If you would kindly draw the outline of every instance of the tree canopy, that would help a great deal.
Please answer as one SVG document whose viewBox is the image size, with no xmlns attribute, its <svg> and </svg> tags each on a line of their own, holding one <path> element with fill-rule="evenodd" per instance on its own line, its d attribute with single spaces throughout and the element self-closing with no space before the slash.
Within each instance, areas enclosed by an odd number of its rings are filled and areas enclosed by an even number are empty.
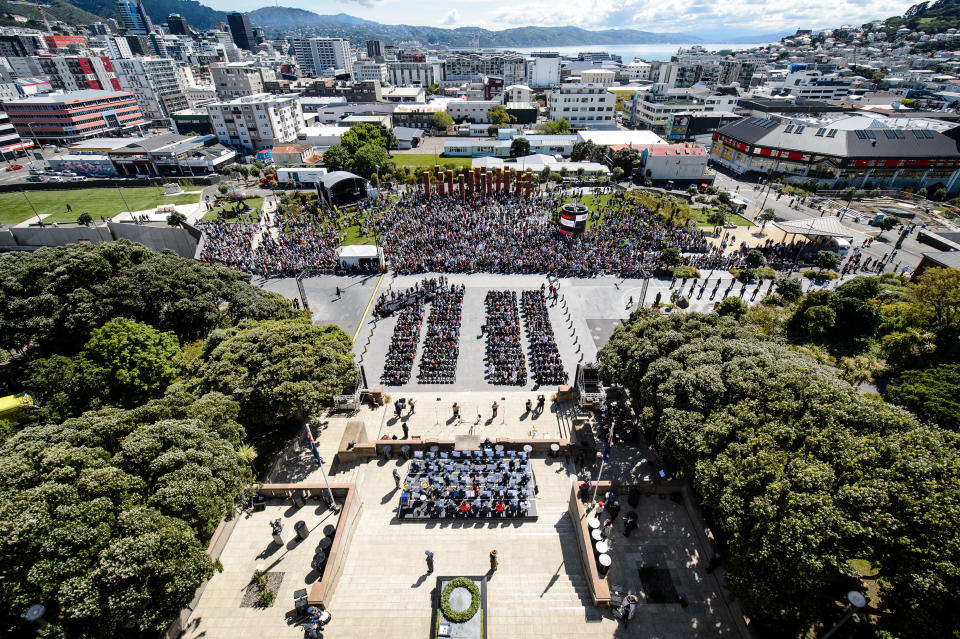
<svg viewBox="0 0 960 639">
<path fill-rule="evenodd" d="M 356 373 L 349 336 L 336 326 L 313 326 L 307 318 L 293 320 L 245 322 L 236 327 L 214 331 L 204 344 L 204 353 L 195 365 L 196 386 L 203 392 L 214 391 L 233 396 L 239 403 L 242 421 L 246 424 L 271 424 L 279 418 L 302 419 L 338 394 L 352 390 L 356 383 Z"/>
<path fill-rule="evenodd" d="M 649 438 L 656 444 L 671 472 L 690 481 L 703 504 L 728 559 L 727 585 L 753 619 L 777 633 L 805 631 L 827 621 L 846 591 L 858 585 L 850 560 L 865 560 L 882 576 L 882 600 L 870 604 L 885 613 L 879 616 L 880 627 L 902 637 L 950 636 L 960 624 L 960 612 L 950 598 L 960 585 L 960 536 L 954 523 L 960 515 L 960 439 L 955 433 L 919 424 L 906 410 L 863 396 L 826 367 L 760 334 L 753 326 L 716 315 L 659 316 L 647 311 L 616 333 L 599 355 L 603 379 L 623 383 L 630 393 Z"/>
<path fill-rule="evenodd" d="M 566 135 L 570 134 L 571 130 L 569 121 L 565 118 L 561 118 L 559 119 L 542 122 L 536 125 L 535 130 L 540 133 L 555 135 Z"/>
<path fill-rule="evenodd" d="M 340 145 L 353 157 L 360 148 L 367 144 L 372 144 L 380 147 L 385 150 L 387 149 L 387 141 L 380 127 L 367 123 L 361 123 L 350 127 L 352 128 L 341 136 Z"/>
<path fill-rule="evenodd" d="M 203 338 L 216 326 L 247 318 L 292 317 L 295 312 L 289 302 L 277 294 L 252 286 L 249 275 L 180 258 L 171 252 L 154 252 L 139 244 L 121 240 L 97 245 L 75 245 L 41 249 L 32 253 L 15 252 L 0 255 L 0 344 L 4 349 L 21 350 L 29 345 L 35 354 L 75 353 L 87 342 L 93 330 L 116 317 L 123 317 L 147 324 L 161 331 L 172 331 L 181 341 Z"/>
<path fill-rule="evenodd" d="M 350 152 L 342 145 L 332 145 L 323 154 L 323 162 L 328 171 L 350 171 L 352 164 L 352 157 Z"/>
<path fill-rule="evenodd" d="M 530 155 L 530 141 L 523 137 L 515 137 L 511 144 L 510 151 L 510 155 L 514 157 L 520 157 Z"/>
<path fill-rule="evenodd" d="M 54 636 L 113 637 L 128 626 L 144 631 L 160 631 L 191 600 L 197 587 L 213 573 L 214 566 L 205 552 L 206 541 L 222 518 L 231 514 L 235 501 L 241 498 L 252 475 L 229 439 L 243 437 L 235 420 L 237 405 L 216 394 L 201 398 L 179 392 L 130 411 L 108 409 L 53 425 L 29 427 L 11 437 L 0 448 L 0 555 L 6 578 L 0 581 L 0 600 L 8 628 L 17 627 L 16 615 L 40 600 L 47 606 Z"/>
</svg>

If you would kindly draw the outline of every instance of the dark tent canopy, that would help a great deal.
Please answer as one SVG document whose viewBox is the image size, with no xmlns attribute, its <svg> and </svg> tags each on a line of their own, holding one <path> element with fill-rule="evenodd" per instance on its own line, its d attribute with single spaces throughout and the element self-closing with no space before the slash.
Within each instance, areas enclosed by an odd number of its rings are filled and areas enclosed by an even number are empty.
<svg viewBox="0 0 960 639">
<path fill-rule="evenodd" d="M 367 180 L 347 171 L 335 171 L 324 175 L 317 184 L 318 194 L 327 202 L 334 205 L 346 205 L 367 198 Z"/>
</svg>

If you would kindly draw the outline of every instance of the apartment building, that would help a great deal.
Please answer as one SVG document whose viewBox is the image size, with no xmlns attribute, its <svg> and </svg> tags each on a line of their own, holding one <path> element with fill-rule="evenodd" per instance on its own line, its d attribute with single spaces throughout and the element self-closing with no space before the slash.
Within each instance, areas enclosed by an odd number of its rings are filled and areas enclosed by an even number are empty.
<svg viewBox="0 0 960 639">
<path fill-rule="evenodd" d="M 614 128 L 616 124 L 614 109 L 616 96 L 605 87 L 597 85 L 568 83 L 562 85 L 558 90 L 552 93 L 550 103 L 550 118 L 555 119 L 566 118 L 570 123 L 572 127 L 579 128 L 595 129 Z"/>
<path fill-rule="evenodd" d="M 487 114 L 489 110 L 495 106 L 502 106 L 500 100 L 450 100 L 447 104 L 447 113 L 457 122 L 470 121 L 474 123 L 489 123 L 490 121 Z"/>
<path fill-rule="evenodd" d="M 294 53 L 299 67 L 303 75 L 318 76 L 333 70 L 340 70 L 347 74 L 353 74 L 353 55 L 350 47 L 349 40 L 340 38 L 299 38 L 293 40 Z"/>
<path fill-rule="evenodd" d="M 581 72 L 580 76 L 582 84 L 589 84 L 610 87 L 615 84 L 616 76 L 616 71 L 605 69 L 586 69 Z"/>
<path fill-rule="evenodd" d="M 90 89 L 78 91 L 37 96 L 2 103 L 3 108 L 9 116 L 11 122 L 21 136 L 36 140 L 41 144 L 51 144 L 65 145 L 74 141 L 106 134 L 119 134 L 128 133 L 146 124 L 135 97 L 129 93 L 120 91 L 114 92 Z"/>
<path fill-rule="evenodd" d="M 209 65 L 210 70 L 216 92 L 217 98 L 221 100 L 228 100 L 262 93 L 264 89 L 264 82 L 275 80 L 275 75 L 272 70 L 262 67 L 255 62 L 239 62 L 235 63 L 215 63 Z"/>
<path fill-rule="evenodd" d="M 468 54 L 456 54 L 446 57 L 443 62 L 445 80 L 453 82 L 471 81 L 478 80 L 486 76 L 497 76 L 502 78 L 505 84 L 518 84 L 526 81 L 526 60 L 523 56 L 516 54 L 487 54 L 472 53 Z"/>
<path fill-rule="evenodd" d="M 669 88 L 662 84 L 656 84 L 652 90 L 633 102 L 631 120 L 634 124 L 653 131 L 667 140 L 673 141 L 686 138 L 691 114 L 717 112 L 733 112 L 739 98 L 736 94 L 721 95 L 715 94 L 708 89 L 690 88 L 686 89 L 676 88 Z"/>
<path fill-rule="evenodd" d="M 444 65 L 438 61 L 430 61 L 426 62 L 387 62 L 389 82 L 394 85 L 413 85 L 418 84 L 425 87 L 443 82 L 444 78 Z"/>
<path fill-rule="evenodd" d="M 169 124 L 171 113 L 190 107 L 190 103 L 181 85 L 176 62 L 168 58 L 153 58 L 138 57 L 114 61 L 116 73 L 122 88 L 135 96 L 145 118 L 152 121 Z"/>
<path fill-rule="evenodd" d="M 261 93 L 222 102 L 217 102 L 206 105 L 213 129 L 221 143 L 250 152 L 273 147 L 279 144 L 294 142 L 304 127 L 303 115 L 298 94 L 273 95 Z"/>
<path fill-rule="evenodd" d="M 76 91 L 88 89 L 121 90 L 110 58 L 90 56 L 59 56 L 43 55 L 20 59 L 12 58 L 8 59 L 18 76 L 35 75 L 47 75 L 50 79 L 51 85 L 55 90 Z"/>
<path fill-rule="evenodd" d="M 361 61 L 353 65 L 355 79 L 359 82 L 368 81 L 379 81 L 382 85 L 387 83 L 389 78 L 387 64 L 370 61 Z"/>
<path fill-rule="evenodd" d="M 558 52 L 533 52 L 530 57 L 526 59 L 526 84 L 535 88 L 548 88 L 560 84 L 560 78 L 561 60 Z"/>
</svg>

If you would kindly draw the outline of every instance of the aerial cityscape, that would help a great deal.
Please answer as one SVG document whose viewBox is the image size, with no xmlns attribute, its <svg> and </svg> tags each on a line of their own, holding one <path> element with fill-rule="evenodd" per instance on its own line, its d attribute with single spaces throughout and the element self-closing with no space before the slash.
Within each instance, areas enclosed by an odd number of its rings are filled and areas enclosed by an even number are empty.
<svg viewBox="0 0 960 639">
<path fill-rule="evenodd" d="M 598 0 L 571 4 L 297 0 L 266 6 L 258 0 L 0 0 L 0 626 L 3 636 L 67 639 L 417 638 L 498 639 L 960 639 L 960 69 L 960 0 L 717 4 Z"/>
</svg>

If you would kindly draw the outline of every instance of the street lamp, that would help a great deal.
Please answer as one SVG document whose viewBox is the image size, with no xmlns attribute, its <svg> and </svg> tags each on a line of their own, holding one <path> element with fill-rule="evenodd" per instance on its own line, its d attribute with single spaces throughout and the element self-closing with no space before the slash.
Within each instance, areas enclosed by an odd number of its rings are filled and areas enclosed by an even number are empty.
<svg viewBox="0 0 960 639">
<path fill-rule="evenodd" d="M 836 633 L 850 618 L 854 618 L 857 612 L 866 607 L 867 603 L 865 596 L 860 591 L 852 590 L 847 593 L 847 599 L 849 603 L 847 607 L 844 616 L 820 639 L 827 639 Z"/>
</svg>

